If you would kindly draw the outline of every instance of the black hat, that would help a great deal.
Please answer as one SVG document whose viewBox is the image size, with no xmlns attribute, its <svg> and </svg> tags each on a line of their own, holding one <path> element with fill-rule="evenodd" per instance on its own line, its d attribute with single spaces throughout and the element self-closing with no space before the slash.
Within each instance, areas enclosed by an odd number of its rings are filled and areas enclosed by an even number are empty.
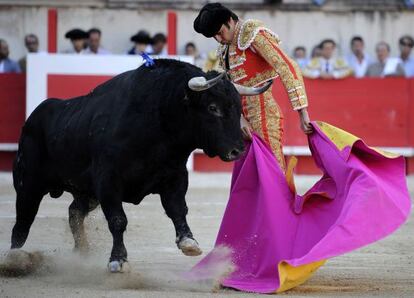
<svg viewBox="0 0 414 298">
<path fill-rule="evenodd" d="M 80 29 L 72 29 L 65 34 L 65 38 L 70 38 L 68 39 L 74 40 L 85 39 L 89 37 L 88 33 Z"/>
<path fill-rule="evenodd" d="M 233 14 L 230 10 L 219 3 L 209 3 L 204 6 L 199 13 L 197 17 L 194 21 L 193 27 L 196 32 L 200 33 L 209 38 L 217 34 L 223 24 L 227 23 L 227 22 Z"/>
<path fill-rule="evenodd" d="M 143 44 L 149 44 L 151 43 L 151 39 L 149 34 L 148 32 L 144 30 L 140 30 L 140 31 L 131 37 L 130 40 L 133 42 Z"/>
</svg>

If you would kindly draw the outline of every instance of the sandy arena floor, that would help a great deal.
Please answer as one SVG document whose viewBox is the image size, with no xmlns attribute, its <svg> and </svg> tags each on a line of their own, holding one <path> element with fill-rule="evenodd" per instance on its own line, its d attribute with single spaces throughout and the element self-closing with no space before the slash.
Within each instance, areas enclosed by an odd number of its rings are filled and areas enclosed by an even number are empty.
<svg viewBox="0 0 414 298">
<path fill-rule="evenodd" d="M 139 206 L 129 204 L 124 207 L 129 220 L 128 230 L 125 235 L 125 242 L 129 255 L 129 261 L 133 271 L 129 274 L 108 274 L 105 268 L 111 247 L 112 240 L 102 213 L 99 208 L 90 214 L 86 221 L 87 232 L 93 248 L 90 257 L 80 257 L 72 252 L 73 242 L 67 219 L 68 207 L 71 202 L 71 195 L 65 194 L 60 199 L 44 198 L 24 249 L 28 251 L 40 251 L 47 256 L 47 268 L 29 276 L 17 278 L 0 276 L 0 297 L 135 297 L 244 297 L 263 296 L 227 290 L 215 290 L 212 281 L 199 284 L 189 284 L 180 278 L 180 274 L 191 268 L 202 257 L 186 257 L 176 248 L 174 228 L 162 209 L 158 196 L 147 197 Z M 412 215 L 408 222 L 393 235 L 372 245 L 330 260 L 305 284 L 281 295 L 295 297 L 414 297 L 414 221 Z M 212 249 L 226 203 L 230 178 L 229 174 L 192 174 L 190 178 L 190 188 L 186 198 L 189 208 L 188 222 L 195 236 L 205 253 Z M 15 195 L 10 174 L 0 172 L 0 255 L 4 256 L 9 247 L 11 230 L 14 223 L 15 211 L 14 212 Z M 297 177 L 296 182 L 300 192 L 308 188 L 318 177 Z M 414 177 L 409 177 L 410 194 L 414 198 Z"/>
</svg>

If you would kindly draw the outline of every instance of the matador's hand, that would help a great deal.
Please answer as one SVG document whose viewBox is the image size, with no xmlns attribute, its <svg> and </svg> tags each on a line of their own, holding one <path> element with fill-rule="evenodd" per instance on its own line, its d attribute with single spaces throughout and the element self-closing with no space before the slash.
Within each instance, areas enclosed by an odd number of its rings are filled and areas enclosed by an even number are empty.
<svg viewBox="0 0 414 298">
<path fill-rule="evenodd" d="M 243 137 L 245 140 L 252 141 L 252 129 L 250 123 L 245 119 L 243 115 L 241 115 L 240 122 L 241 129 Z"/>
<path fill-rule="evenodd" d="M 306 108 L 302 108 L 304 109 L 299 110 L 300 120 L 300 124 L 302 131 L 306 134 L 311 134 L 313 131 L 313 129 L 310 123 L 310 119 Z"/>
</svg>

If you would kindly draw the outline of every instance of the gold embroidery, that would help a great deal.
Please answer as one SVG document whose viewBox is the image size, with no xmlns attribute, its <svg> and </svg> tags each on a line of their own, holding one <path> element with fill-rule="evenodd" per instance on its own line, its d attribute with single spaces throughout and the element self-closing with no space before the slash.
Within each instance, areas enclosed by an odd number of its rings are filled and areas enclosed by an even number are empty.
<svg viewBox="0 0 414 298">
<path fill-rule="evenodd" d="M 270 69 L 263 72 L 259 73 L 258 73 L 253 77 L 243 82 L 243 85 L 249 87 L 255 87 L 266 81 L 277 77 L 277 74 L 275 70 L 274 69 Z"/>
<path fill-rule="evenodd" d="M 262 23 L 258 21 L 246 21 L 242 25 L 237 38 L 238 42 L 237 45 L 239 50 L 236 54 L 234 39 L 230 47 L 230 53 L 233 53 L 229 57 L 230 66 L 241 65 L 245 56 L 245 49 L 251 47 L 247 51 L 251 50 L 265 59 L 272 69 L 267 68 L 263 71 L 259 70 L 255 73 L 249 74 L 248 79 L 243 80 L 242 85 L 250 87 L 256 86 L 269 79 L 279 76 L 285 88 L 288 92 L 292 107 L 296 110 L 307 106 L 307 99 L 301 72 L 297 64 L 287 57 L 279 47 L 279 39 L 268 29 L 263 27 Z M 283 137 L 283 116 L 279 107 L 273 97 L 271 88 L 259 96 L 255 96 L 243 97 L 242 101 L 243 107 L 243 113 L 255 132 L 269 145 L 277 160 L 281 168 L 285 173 L 286 165 L 282 149 Z M 244 66 L 229 70 L 232 81 L 240 80 L 247 76 Z M 241 50 L 243 54 L 238 54 Z"/>
<path fill-rule="evenodd" d="M 238 39 L 238 45 L 241 47 L 245 47 L 254 36 L 252 35 L 255 33 L 255 29 L 264 25 L 261 21 L 255 20 L 246 20 L 241 27 Z"/>
<path fill-rule="evenodd" d="M 237 55 L 235 45 L 229 45 L 229 50 L 228 48 L 229 54 L 228 56 L 229 60 L 229 65 L 230 69 L 234 69 L 236 67 L 243 65 L 244 61 L 246 61 L 246 56 L 244 52 L 244 50 L 241 55 Z M 227 49 L 225 45 L 220 45 L 217 50 L 217 55 L 220 61 L 219 65 L 220 64 L 221 68 L 225 69 L 225 65 L 226 53 Z"/>
<path fill-rule="evenodd" d="M 240 50 L 244 50 L 248 48 L 251 44 L 255 38 L 258 33 L 262 30 L 267 32 L 269 34 L 279 43 L 279 39 L 277 35 L 270 30 L 264 26 L 264 23 L 258 20 L 254 20 L 250 19 L 252 20 L 246 20 L 241 26 L 239 32 L 236 31 L 237 34 L 238 32 L 237 43 Z"/>
<path fill-rule="evenodd" d="M 246 77 L 247 75 L 244 69 L 242 68 L 237 68 L 239 69 L 234 69 L 229 71 L 228 74 L 229 74 L 232 81 L 236 82 Z"/>
<path fill-rule="evenodd" d="M 278 46 L 278 42 L 272 35 L 265 31 L 262 31 L 256 35 L 254 42 L 252 44 L 256 50 L 269 64 L 273 66 L 276 71 L 279 75 L 286 90 L 295 90 L 295 92 L 289 92 L 288 95 L 294 110 L 297 110 L 307 106 L 307 99 L 301 72 L 297 64 L 288 57 L 284 53 Z"/>
<path fill-rule="evenodd" d="M 225 69 L 225 63 L 224 59 L 226 48 L 226 46 L 221 44 L 219 44 L 219 45 L 216 52 L 217 52 L 217 57 L 219 60 L 219 66 L 221 69 Z"/>
<path fill-rule="evenodd" d="M 254 96 L 244 97 L 243 102 L 244 105 L 243 110 L 248 114 L 244 115 L 251 125 L 253 130 L 265 141 L 267 142 L 276 158 L 282 170 L 285 172 L 286 166 L 282 148 L 283 132 L 283 117 L 279 107 L 273 97 L 270 89 L 263 94 L 264 105 L 264 111 L 262 111 L 260 100 L 260 96 Z M 265 131 L 267 132 L 268 140 L 265 140 Z M 262 114 L 265 118 L 265 125 L 262 118 Z"/>
<path fill-rule="evenodd" d="M 229 55 L 229 63 L 230 69 L 232 69 L 239 66 L 243 65 L 246 60 L 246 57 L 244 51 L 243 52 L 241 55 L 235 55 L 237 54 L 231 55 Z M 230 49 L 231 51 L 231 46 Z"/>
<path fill-rule="evenodd" d="M 285 173 L 286 167 L 285 159 L 283 153 L 283 116 L 281 112 L 279 107 L 276 102 L 273 98 L 271 91 L 267 91 L 264 95 L 265 103 L 265 110 L 267 127 L 270 145 L 272 151 L 276 157 L 281 168 Z"/>
</svg>

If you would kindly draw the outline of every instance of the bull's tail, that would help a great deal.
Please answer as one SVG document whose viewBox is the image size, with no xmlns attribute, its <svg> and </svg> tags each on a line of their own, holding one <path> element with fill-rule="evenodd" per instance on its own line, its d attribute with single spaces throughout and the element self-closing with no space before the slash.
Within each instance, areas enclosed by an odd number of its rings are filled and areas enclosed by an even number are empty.
<svg viewBox="0 0 414 298">
<path fill-rule="evenodd" d="M 24 191 L 26 184 L 27 186 L 26 180 L 35 179 L 34 175 L 38 175 L 41 170 L 41 162 L 46 149 L 45 147 L 42 129 L 42 123 L 36 119 L 36 115 L 32 114 L 23 126 L 18 146 L 18 150 L 13 165 L 13 179 L 16 192 Z"/>
<path fill-rule="evenodd" d="M 14 186 L 17 192 L 25 190 L 27 183 L 32 187 L 37 187 L 44 186 L 45 182 L 43 178 L 44 174 L 44 170 L 42 167 L 47 159 L 47 150 L 44 129 L 49 126 L 48 123 L 54 112 L 61 102 L 59 99 L 47 99 L 40 104 L 31 114 L 22 128 L 21 137 L 20 135 L 18 150 L 13 166 L 13 172 Z M 32 181 L 36 181 L 36 185 L 32 185 L 27 181 Z"/>
<path fill-rule="evenodd" d="M 13 181 L 16 192 L 21 191 L 24 183 L 23 181 L 24 179 L 24 175 L 26 167 L 26 162 L 24 161 L 25 157 L 26 159 L 25 152 L 27 150 L 23 149 L 29 146 L 25 145 L 25 141 L 26 137 L 22 134 L 19 141 L 17 154 L 16 154 L 13 165 Z"/>
<path fill-rule="evenodd" d="M 31 136 L 22 136 L 19 143 L 19 148 L 14 162 L 13 175 L 14 185 L 16 192 L 16 222 L 12 231 L 11 248 L 19 248 L 23 246 L 27 238 L 31 226 L 37 213 L 39 206 L 44 194 L 43 183 L 41 176 L 40 161 L 40 147 Z"/>
<path fill-rule="evenodd" d="M 37 213 L 41 201 L 47 189 L 44 165 L 47 152 L 43 132 L 44 123 L 42 118 L 45 114 L 38 111 L 49 104 L 44 102 L 35 110 L 26 122 L 23 128 L 19 142 L 19 146 L 13 167 L 13 181 L 16 192 L 16 222 L 12 231 L 11 248 L 19 248 L 23 246 L 27 238 L 31 226 Z"/>
</svg>

